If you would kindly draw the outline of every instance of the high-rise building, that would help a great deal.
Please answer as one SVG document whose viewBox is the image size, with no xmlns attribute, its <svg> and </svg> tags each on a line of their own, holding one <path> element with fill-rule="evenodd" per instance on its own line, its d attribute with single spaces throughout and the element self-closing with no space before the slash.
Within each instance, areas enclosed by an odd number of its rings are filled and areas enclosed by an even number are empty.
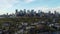
<svg viewBox="0 0 60 34">
<path fill-rule="evenodd" d="M 8 17 L 8 12 L 7 15 Z"/>
<path fill-rule="evenodd" d="M 17 8 L 16 11 L 15 9 L 16 13 L 18 12 Z"/>
<path fill-rule="evenodd" d="M 40 16 L 41 11 L 39 9 L 37 15 Z"/>
<path fill-rule="evenodd" d="M 15 13 L 16 18 L 17 17 L 18 11 L 16 8 Z"/>
<path fill-rule="evenodd" d="M 27 14 L 30 14 L 31 13 L 30 10 L 27 10 Z"/>
<path fill-rule="evenodd" d="M 24 14 L 26 14 L 26 9 L 24 9 Z"/>
<path fill-rule="evenodd" d="M 51 14 L 51 11 L 47 12 L 50 14 Z"/>
<path fill-rule="evenodd" d="M 32 8 L 31 13 L 34 13 L 34 9 L 33 10 Z"/>
<path fill-rule="evenodd" d="M 38 9 L 38 13 L 41 13 L 40 9 L 39 11 Z"/>
<path fill-rule="evenodd" d="M 32 9 L 31 12 L 31 16 L 34 16 L 34 9 Z"/>
<path fill-rule="evenodd" d="M 22 14 L 23 12 L 21 9 L 19 13 Z"/>
<path fill-rule="evenodd" d="M 55 14 L 58 12 L 54 11 L 54 15 Z"/>
</svg>

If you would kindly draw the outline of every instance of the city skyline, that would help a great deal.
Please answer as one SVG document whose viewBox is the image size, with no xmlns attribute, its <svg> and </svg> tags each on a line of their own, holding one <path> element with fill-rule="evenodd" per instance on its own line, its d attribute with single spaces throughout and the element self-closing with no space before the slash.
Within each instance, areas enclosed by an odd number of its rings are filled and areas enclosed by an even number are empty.
<svg viewBox="0 0 60 34">
<path fill-rule="evenodd" d="M 49 11 L 50 9 L 51 11 L 55 10 L 59 12 L 60 11 L 60 7 L 59 3 L 60 5 L 60 0 L 0 0 L 0 14 L 13 13 L 15 12 L 15 9 L 19 9 L 17 10 L 24 9 L 32 9 L 36 10 L 36 11 L 40 9 L 41 10 L 45 12 Z"/>
</svg>

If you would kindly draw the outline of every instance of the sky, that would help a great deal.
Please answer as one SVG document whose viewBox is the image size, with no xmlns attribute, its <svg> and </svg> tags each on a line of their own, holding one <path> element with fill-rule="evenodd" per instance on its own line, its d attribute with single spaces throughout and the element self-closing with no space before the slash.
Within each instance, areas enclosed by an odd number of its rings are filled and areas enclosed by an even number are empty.
<svg viewBox="0 0 60 34">
<path fill-rule="evenodd" d="M 0 14 L 3 14 L 10 13 L 8 14 L 16 12 L 15 11 L 15 9 L 19 9 L 17 10 L 23 9 L 21 10 L 26 9 L 35 9 L 37 12 L 37 10 L 41 10 L 45 12 L 48 12 L 50 10 L 52 13 L 55 9 L 58 13 L 60 10 L 60 0 L 0 0 Z"/>
</svg>

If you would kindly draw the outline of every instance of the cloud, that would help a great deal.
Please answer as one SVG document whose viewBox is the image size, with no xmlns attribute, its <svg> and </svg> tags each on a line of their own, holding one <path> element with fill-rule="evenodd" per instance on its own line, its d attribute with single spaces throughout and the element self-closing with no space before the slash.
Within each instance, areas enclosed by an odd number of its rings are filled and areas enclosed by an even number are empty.
<svg viewBox="0 0 60 34">
<path fill-rule="evenodd" d="M 36 1 L 34 0 L 24 0 L 25 3 L 30 3 Z"/>
<path fill-rule="evenodd" d="M 4 14 L 4 13 L 12 13 L 12 9 L 11 8 L 15 9 L 17 7 L 17 9 L 20 9 L 21 7 L 23 7 L 23 5 L 25 5 L 25 3 L 28 3 L 29 4 L 29 3 L 35 2 L 36 0 L 23 0 L 23 1 L 22 0 L 0 0 L 0 14 Z M 40 7 L 37 7 L 38 6 L 34 7 L 33 9 L 35 9 L 35 10 L 39 10 L 39 9 L 45 12 L 49 11 L 50 10 L 53 12 L 55 9 L 56 11 L 60 11 L 60 7 L 55 7 L 55 8 L 46 7 L 46 6 L 40 6 Z M 24 6 L 25 8 L 26 6 Z M 11 12 L 9 12 L 10 10 Z M 31 9 L 32 9 L 32 6 Z M 18 4 L 16 5 L 16 4 Z M 20 6 L 20 5 L 22 5 Z M 28 7 L 30 9 L 29 7 Z M 18 6 L 17 5 L 18 5 Z M 28 6 L 28 5 L 27 5 Z M 19 7 L 20 7 L 20 8 Z M 9 9 L 9 10 L 8 10 Z"/>
<path fill-rule="evenodd" d="M 13 8 L 14 7 L 14 4 L 16 4 L 19 3 L 19 0 L 0 0 L 0 14 L 11 13 L 12 12 L 11 8 Z M 11 10 L 11 12 L 9 12 Z M 9 10 L 10 9 L 10 10 Z"/>
<path fill-rule="evenodd" d="M 6 1 L 2 0 L 0 0 L 0 8 L 8 8 L 13 6 L 9 4 L 7 0 Z"/>
<path fill-rule="evenodd" d="M 16 0 L 0 0 L 0 8 L 9 8 L 13 7 L 14 4 L 19 2 Z"/>
<path fill-rule="evenodd" d="M 34 9 L 36 11 L 40 10 L 44 12 L 46 12 L 51 11 L 52 13 L 56 10 L 58 12 L 60 12 L 60 7 L 54 7 L 54 8 L 42 6 L 40 7 L 31 8 Z"/>
</svg>

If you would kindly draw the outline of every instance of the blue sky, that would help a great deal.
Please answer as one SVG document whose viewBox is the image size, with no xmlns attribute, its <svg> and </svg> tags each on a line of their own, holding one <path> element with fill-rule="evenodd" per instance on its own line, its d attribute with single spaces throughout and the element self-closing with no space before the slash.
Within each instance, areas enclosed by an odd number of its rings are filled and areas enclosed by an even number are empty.
<svg viewBox="0 0 60 34">
<path fill-rule="evenodd" d="M 32 9 L 39 10 L 39 9 L 45 12 L 49 11 L 50 9 L 53 13 L 54 10 L 57 10 L 59 13 L 60 9 L 60 0 L 0 0 L 0 14 L 9 13 L 14 13 L 16 8 L 17 9 L 19 10 L 22 9 Z"/>
</svg>

